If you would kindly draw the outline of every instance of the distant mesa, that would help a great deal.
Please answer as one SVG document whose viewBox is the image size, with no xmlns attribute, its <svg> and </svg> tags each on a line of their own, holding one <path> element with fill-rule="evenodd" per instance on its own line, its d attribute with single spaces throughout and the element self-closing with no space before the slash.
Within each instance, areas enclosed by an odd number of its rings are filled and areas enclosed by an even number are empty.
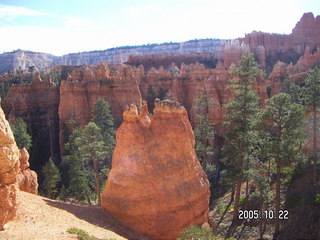
<svg viewBox="0 0 320 240">
<path fill-rule="evenodd" d="M 257 57 L 262 67 L 275 63 L 273 57 L 284 55 L 289 51 L 301 56 L 304 52 L 305 47 L 312 49 L 319 46 L 320 38 L 320 16 L 314 17 L 313 13 L 305 13 L 289 35 L 274 34 L 258 32 L 253 32 L 244 36 L 246 37 L 233 40 L 207 39 L 194 40 L 178 43 L 151 44 L 139 46 L 129 46 L 97 51 L 67 54 L 60 57 L 54 56 L 50 54 L 27 51 L 19 50 L 1 54 L 0 57 L 0 73 L 20 67 L 26 69 L 31 66 L 35 66 L 39 70 L 50 66 L 61 65 L 89 65 L 98 64 L 106 61 L 110 63 L 124 63 L 128 61 L 130 56 L 134 56 L 169 53 L 176 54 L 210 53 L 215 55 L 215 60 L 224 60 L 228 61 L 240 54 L 244 47 L 249 48 Z M 232 50 L 228 46 L 232 45 Z"/>
</svg>

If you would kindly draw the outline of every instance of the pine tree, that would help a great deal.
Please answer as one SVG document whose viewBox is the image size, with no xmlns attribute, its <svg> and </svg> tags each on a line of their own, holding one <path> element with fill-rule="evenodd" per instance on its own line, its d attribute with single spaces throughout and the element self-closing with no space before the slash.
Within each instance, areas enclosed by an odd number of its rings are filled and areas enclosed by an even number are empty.
<svg viewBox="0 0 320 240">
<path fill-rule="evenodd" d="M 270 126 L 268 133 L 269 134 L 268 155 L 275 162 L 276 168 L 276 185 L 275 208 L 276 215 L 278 214 L 280 209 L 280 198 L 281 176 L 281 172 L 283 167 L 299 159 L 300 157 L 300 148 L 303 137 L 303 124 L 304 110 L 302 106 L 292 102 L 291 96 L 285 93 L 281 93 L 266 101 L 267 107 L 265 111 L 263 111 L 263 118 Z M 275 238 L 280 229 L 280 225 L 279 218 L 275 218 Z"/>
<path fill-rule="evenodd" d="M 281 87 L 281 92 L 289 94 L 293 103 L 301 104 L 303 103 L 302 88 L 297 84 L 293 82 L 290 78 L 286 78 L 282 84 Z"/>
<path fill-rule="evenodd" d="M 214 136 L 214 125 L 208 121 L 208 115 L 209 107 L 213 104 L 213 100 L 207 96 L 205 90 L 200 90 L 195 102 L 195 107 L 196 113 L 195 117 L 196 125 L 194 131 L 196 143 L 196 152 L 200 162 L 205 172 L 207 173 L 207 169 L 210 165 L 209 157 L 213 154 L 213 148 L 209 141 L 213 142 Z"/>
<path fill-rule="evenodd" d="M 87 165 L 81 155 L 77 146 L 76 141 L 77 138 L 81 137 L 82 132 L 80 128 L 75 128 L 69 138 L 69 142 L 65 146 L 66 152 L 66 156 L 65 156 L 68 167 L 69 185 L 68 192 L 78 200 L 81 201 L 86 199 L 89 204 L 91 201 L 90 196 L 93 191 L 89 180 L 89 171 Z"/>
<path fill-rule="evenodd" d="M 49 160 L 44 166 L 42 169 L 43 177 L 44 175 L 43 188 L 46 192 L 46 196 L 50 198 L 53 198 L 57 192 L 57 186 L 61 179 L 60 175 L 59 170 L 53 161 L 52 158 L 49 158 Z"/>
<path fill-rule="evenodd" d="M 231 88 L 235 89 L 235 95 L 233 100 L 225 106 L 227 111 L 226 117 L 227 121 L 224 123 L 225 131 L 225 138 L 226 142 L 223 150 L 225 155 L 223 160 L 231 169 L 235 184 L 235 199 L 233 220 L 236 220 L 238 215 L 240 197 L 241 183 L 246 180 L 246 198 L 249 193 L 249 187 L 248 185 L 250 177 L 253 175 L 252 168 L 254 157 L 253 153 L 258 136 L 257 130 L 259 121 L 258 115 L 259 109 L 258 101 L 259 97 L 252 90 L 252 83 L 255 78 L 262 75 L 262 71 L 258 67 L 253 55 L 249 52 L 247 52 L 240 58 L 239 66 L 232 69 L 232 73 L 235 78 L 230 82 L 232 83 Z"/>
<path fill-rule="evenodd" d="M 98 200 L 99 205 L 101 205 L 101 180 L 100 176 L 102 171 L 106 171 L 105 170 L 107 164 L 105 160 L 106 156 L 108 153 L 108 149 L 103 140 L 102 132 L 100 128 L 93 122 L 89 122 L 89 124 L 83 129 L 79 135 L 75 140 L 76 145 L 80 154 L 83 159 L 88 165 L 88 170 L 93 171 L 94 175 L 95 189 Z"/>
<path fill-rule="evenodd" d="M 24 148 L 24 147 L 29 150 L 32 144 L 32 140 L 30 135 L 28 134 L 27 129 L 27 125 L 21 118 L 17 118 L 11 126 L 12 130 L 14 134 L 15 140 L 19 149 Z"/>
<path fill-rule="evenodd" d="M 101 98 L 99 98 L 95 105 L 95 109 L 93 111 L 94 116 L 96 116 L 91 120 L 101 129 L 101 133 L 106 149 L 107 153 L 106 156 L 107 166 L 111 168 L 111 161 L 112 153 L 114 149 L 115 145 L 115 135 L 114 122 L 108 102 Z"/>
<path fill-rule="evenodd" d="M 318 155 L 317 157 L 318 148 L 317 150 L 318 142 L 318 131 L 319 133 L 318 113 L 320 106 L 320 70 L 318 67 L 314 67 L 308 71 L 308 76 L 306 80 L 305 79 L 304 98 L 305 102 L 307 106 L 311 109 L 312 115 L 312 124 L 313 146 L 313 180 L 315 184 L 317 181 Z"/>
</svg>

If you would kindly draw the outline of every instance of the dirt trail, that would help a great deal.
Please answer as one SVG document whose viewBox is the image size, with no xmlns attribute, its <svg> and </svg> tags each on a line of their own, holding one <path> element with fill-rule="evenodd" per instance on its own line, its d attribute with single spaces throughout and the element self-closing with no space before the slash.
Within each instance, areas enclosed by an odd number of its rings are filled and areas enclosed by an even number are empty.
<svg viewBox="0 0 320 240">
<path fill-rule="evenodd" d="M 24 192 L 20 192 L 19 195 L 19 208 L 18 208 L 16 220 L 10 222 L 5 225 L 5 230 L 0 232 L 0 240 L 66 240 L 77 239 L 77 237 L 66 232 L 68 228 L 75 227 L 85 230 L 91 235 L 93 235 L 100 240 L 117 239 L 136 239 L 147 240 L 147 238 L 140 236 L 125 228 L 117 221 L 100 207 L 92 206 L 85 206 L 56 201 Z"/>
</svg>

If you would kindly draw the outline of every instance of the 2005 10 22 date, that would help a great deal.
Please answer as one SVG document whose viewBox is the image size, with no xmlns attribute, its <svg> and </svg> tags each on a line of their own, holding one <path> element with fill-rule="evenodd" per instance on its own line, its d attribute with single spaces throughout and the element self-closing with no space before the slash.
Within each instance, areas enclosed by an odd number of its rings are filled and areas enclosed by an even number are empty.
<svg viewBox="0 0 320 240">
<path fill-rule="evenodd" d="M 275 219 L 277 218 L 281 220 L 288 220 L 289 218 L 289 211 L 287 210 L 279 210 L 279 212 L 277 215 L 275 211 L 271 210 L 266 210 L 262 212 L 258 210 L 239 210 L 239 214 L 238 215 L 239 219 L 244 220 L 252 220 L 264 218 L 265 219 Z"/>
</svg>

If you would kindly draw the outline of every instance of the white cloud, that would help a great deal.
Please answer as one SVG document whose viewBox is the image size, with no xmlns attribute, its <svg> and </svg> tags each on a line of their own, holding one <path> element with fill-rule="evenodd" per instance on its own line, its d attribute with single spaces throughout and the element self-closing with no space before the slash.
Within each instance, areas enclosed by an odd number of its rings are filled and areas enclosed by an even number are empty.
<svg viewBox="0 0 320 240">
<path fill-rule="evenodd" d="M 68 16 L 64 17 L 64 20 L 67 27 L 83 27 L 90 26 L 94 25 L 94 23 L 88 20 L 72 16 Z"/>
<path fill-rule="evenodd" d="M 71 32 L 69 28 L 59 28 L 35 26 L 4 26 L 0 28 L 0 53 L 20 49 L 41 52 L 50 53 L 58 56 L 61 55 L 74 52 L 98 50 L 107 48 L 116 42 L 117 36 L 110 37 L 107 32 L 95 31 L 91 32 L 80 29 L 75 29 Z"/>
<path fill-rule="evenodd" d="M 11 20 L 18 17 L 25 16 L 34 16 L 43 15 L 47 15 L 47 13 L 42 12 L 35 10 L 30 9 L 25 7 L 17 6 L 4 5 L 0 5 L 0 19 L 5 20 Z"/>
<path fill-rule="evenodd" d="M 139 17 L 148 14 L 159 13 L 161 11 L 161 7 L 156 5 L 144 5 L 146 6 L 138 7 L 134 7 L 124 8 L 123 11 L 127 14 L 132 17 Z"/>
</svg>

